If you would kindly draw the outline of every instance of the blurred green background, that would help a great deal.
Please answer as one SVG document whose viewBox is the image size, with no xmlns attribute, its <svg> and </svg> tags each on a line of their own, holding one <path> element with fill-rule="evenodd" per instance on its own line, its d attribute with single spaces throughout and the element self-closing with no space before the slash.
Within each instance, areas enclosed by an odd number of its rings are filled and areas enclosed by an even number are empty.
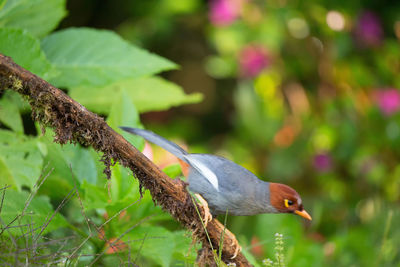
<svg viewBox="0 0 400 267">
<path fill-rule="evenodd" d="M 236 234 L 246 254 L 256 264 L 268 257 L 274 259 L 274 233 L 284 234 L 286 266 L 400 266 L 400 80 L 400 1 L 373 1 L 209 0 L 168 0 L 116 1 L 70 0 L 65 4 L 68 14 L 60 23 L 58 30 L 71 27 L 88 27 L 113 30 L 126 40 L 178 64 L 180 68 L 160 74 L 162 78 L 181 86 L 186 93 L 201 93 L 204 97 L 179 102 L 171 106 L 192 102 L 198 103 L 169 108 L 149 108 L 134 101 L 142 125 L 187 147 L 190 152 L 219 154 L 247 168 L 264 180 L 288 184 L 301 194 L 305 208 L 314 219 L 309 223 L 297 216 L 268 214 L 248 217 L 228 217 L 228 228 Z M 160 208 L 154 207 L 147 193 L 140 204 L 129 207 L 127 214 L 110 222 L 107 232 L 110 238 L 120 235 L 133 224 L 126 218 L 135 218 L 135 222 L 152 215 L 138 230 L 129 232 L 133 239 L 144 233 L 167 237 L 132 244 L 127 241 L 118 253 L 107 253 L 98 261 L 105 265 L 115 260 L 116 255 L 135 250 L 143 264 L 171 265 L 194 264 L 196 247 L 189 252 L 190 239 Z M 107 218 L 138 198 L 138 186 L 119 165 L 114 168 L 110 194 L 120 202 L 110 204 L 106 183 L 96 152 L 78 147 L 52 145 L 49 131 L 41 140 L 48 147 L 43 161 L 54 163 L 59 153 L 77 163 L 77 153 L 82 158 L 93 155 L 92 172 L 81 166 L 82 171 L 74 171 L 93 219 L 99 224 Z M 55 170 L 39 190 L 39 195 L 47 195 L 55 208 L 64 195 L 53 189 L 58 182 L 70 190 L 74 183 L 66 180 L 70 172 L 67 159 L 62 170 Z M 178 162 L 157 147 L 147 148 L 146 153 L 171 176 L 181 175 Z M 108 118 L 113 127 L 126 120 L 116 120 L 106 108 L 99 108 L 94 94 L 83 96 L 82 90 L 75 98 L 89 108 Z M 81 207 L 76 199 L 63 214 L 69 224 L 84 225 L 83 216 L 77 216 Z M 29 118 L 29 112 L 22 112 L 26 134 L 38 134 Z M 98 239 L 85 249 L 91 253 L 105 249 Z M 165 249 L 168 239 L 176 241 L 173 248 Z M 138 146 L 143 147 L 142 140 L 132 139 Z M 80 257 L 80 264 L 94 259 Z M 67 90 L 73 98 L 75 90 Z M 59 232 L 60 237 L 68 234 Z"/>
</svg>

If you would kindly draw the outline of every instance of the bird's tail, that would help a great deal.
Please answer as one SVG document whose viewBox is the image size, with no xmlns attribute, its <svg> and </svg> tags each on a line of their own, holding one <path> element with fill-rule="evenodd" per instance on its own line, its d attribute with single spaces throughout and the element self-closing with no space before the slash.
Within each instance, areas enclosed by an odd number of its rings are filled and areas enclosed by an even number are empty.
<svg viewBox="0 0 400 267">
<path fill-rule="evenodd" d="M 155 144 L 163 148 L 171 153 L 180 159 L 186 162 L 187 161 L 184 156 L 188 154 L 186 151 L 176 144 L 150 131 L 136 128 L 126 127 L 118 127 L 125 131 L 133 134 L 138 135 Z"/>
</svg>

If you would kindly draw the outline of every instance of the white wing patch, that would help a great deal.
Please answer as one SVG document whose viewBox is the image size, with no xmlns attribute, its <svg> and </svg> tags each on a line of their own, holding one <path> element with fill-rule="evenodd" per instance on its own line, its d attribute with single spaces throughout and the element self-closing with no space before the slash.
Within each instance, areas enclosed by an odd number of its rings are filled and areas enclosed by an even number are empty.
<svg viewBox="0 0 400 267">
<path fill-rule="evenodd" d="M 184 156 L 187 161 L 201 174 L 210 182 L 215 189 L 219 192 L 219 188 L 218 181 L 216 174 L 212 171 L 205 165 L 199 161 L 195 159 L 188 157 Z"/>
</svg>

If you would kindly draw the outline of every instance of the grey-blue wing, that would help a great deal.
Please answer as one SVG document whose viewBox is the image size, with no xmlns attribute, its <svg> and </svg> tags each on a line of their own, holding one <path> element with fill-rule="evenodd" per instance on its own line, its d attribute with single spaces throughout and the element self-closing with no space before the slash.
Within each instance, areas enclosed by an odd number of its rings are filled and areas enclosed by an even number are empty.
<svg viewBox="0 0 400 267">
<path fill-rule="evenodd" d="M 229 214 L 238 215 L 250 215 L 267 212 L 275 212 L 275 210 L 268 205 L 269 201 L 269 183 L 260 180 L 252 173 L 248 170 L 237 164 L 227 159 L 213 155 L 203 154 L 189 154 L 187 157 L 194 159 L 206 166 L 217 176 L 218 184 L 218 190 L 205 178 L 203 174 L 194 168 L 190 168 L 190 173 L 188 179 L 189 185 L 189 189 L 193 192 L 201 194 L 208 204 L 213 215 L 224 214 L 227 209 Z"/>
<path fill-rule="evenodd" d="M 191 165 L 189 177 L 189 189 L 194 192 L 201 194 L 208 204 L 213 214 L 224 214 L 227 209 L 230 214 L 239 215 L 249 215 L 266 212 L 277 212 L 274 208 L 268 205 L 269 201 L 269 184 L 258 179 L 253 173 L 231 161 L 221 157 L 205 154 L 190 154 L 174 143 L 150 131 L 141 129 L 126 127 L 119 127 L 125 131 L 141 136 L 153 143 L 162 147 L 179 158 Z"/>
</svg>

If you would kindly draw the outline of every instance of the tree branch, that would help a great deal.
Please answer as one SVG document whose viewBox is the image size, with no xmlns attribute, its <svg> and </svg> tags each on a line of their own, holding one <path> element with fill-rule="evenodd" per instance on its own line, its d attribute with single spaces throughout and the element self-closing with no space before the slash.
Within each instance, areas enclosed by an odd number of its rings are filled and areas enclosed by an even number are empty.
<svg viewBox="0 0 400 267">
<path fill-rule="evenodd" d="M 153 201 L 169 213 L 186 228 L 192 232 L 194 237 L 202 243 L 203 248 L 199 255 L 202 264 L 215 265 L 210 244 L 194 205 L 183 181 L 179 179 L 172 180 L 152 162 L 111 128 L 106 123 L 101 117 L 89 111 L 83 106 L 72 99 L 62 91 L 35 75 L 16 64 L 10 58 L 0 54 L 0 92 L 6 89 L 14 90 L 25 97 L 31 105 L 33 118 L 41 123 L 43 131 L 45 126 L 53 128 L 56 134 L 54 141 L 61 144 L 70 143 L 79 143 L 86 146 L 91 146 L 98 151 L 103 152 L 102 160 L 105 165 L 105 173 L 109 179 L 112 162 L 118 161 L 124 166 L 132 170 L 133 174 L 139 181 L 141 186 L 150 191 Z M 226 263 L 232 262 L 239 266 L 250 266 L 247 260 L 240 252 L 235 259 L 230 259 L 234 254 L 235 247 L 231 245 L 233 241 L 231 236 L 225 234 L 222 252 L 222 260 Z M 215 219 L 208 223 L 207 229 L 213 248 L 219 251 L 219 242 L 224 226 Z M 204 210 L 200 208 L 200 212 L 204 216 Z"/>
</svg>

